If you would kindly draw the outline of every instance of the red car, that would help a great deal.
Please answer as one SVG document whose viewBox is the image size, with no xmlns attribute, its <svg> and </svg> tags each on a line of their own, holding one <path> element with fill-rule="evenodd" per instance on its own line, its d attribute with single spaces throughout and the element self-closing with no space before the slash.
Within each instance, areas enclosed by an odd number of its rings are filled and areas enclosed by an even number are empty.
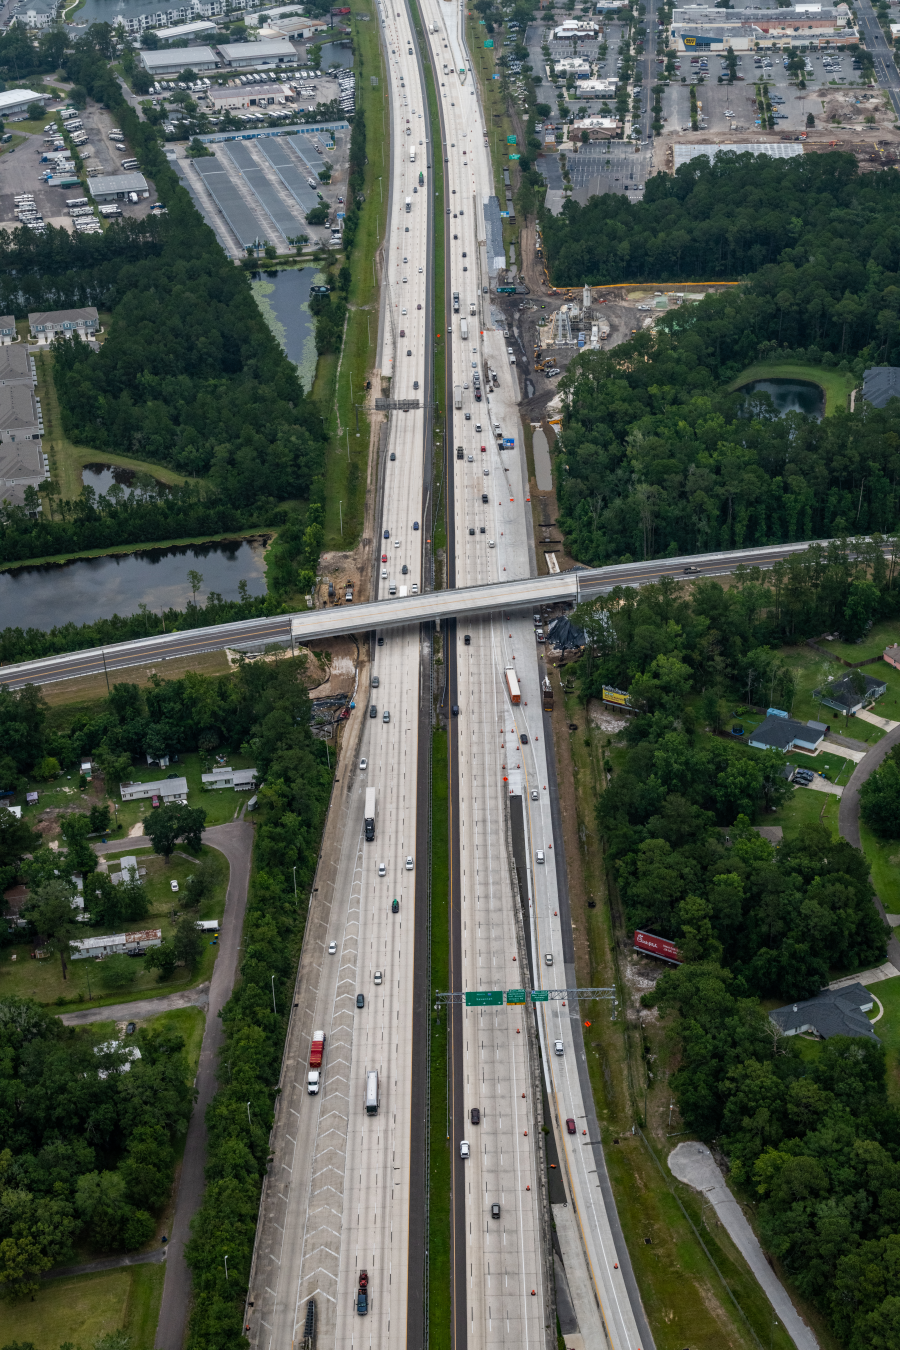
<svg viewBox="0 0 900 1350">
<path fill-rule="evenodd" d="M 399 331 L 399 336 L 401 337 L 405 337 L 405 329 L 401 328 Z"/>
<path fill-rule="evenodd" d="M 480 448 L 482 452 L 486 452 L 486 446 L 482 444 Z"/>
<path fill-rule="evenodd" d="M 574 1118 L 566 1118 L 566 1127 L 569 1134 L 572 1135 L 576 1134 L 576 1124 Z"/>
<path fill-rule="evenodd" d="M 381 554 L 381 559 L 382 563 L 386 563 L 387 561 L 387 557 L 386 553 Z"/>
</svg>

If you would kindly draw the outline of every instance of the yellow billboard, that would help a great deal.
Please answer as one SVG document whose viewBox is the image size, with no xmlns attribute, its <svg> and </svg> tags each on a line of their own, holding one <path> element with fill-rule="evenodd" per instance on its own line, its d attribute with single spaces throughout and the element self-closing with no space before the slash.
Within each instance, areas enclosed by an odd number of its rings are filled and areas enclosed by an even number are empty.
<svg viewBox="0 0 900 1350">
<path fill-rule="evenodd" d="M 629 696 L 627 692 L 608 686 L 602 686 L 602 702 L 629 708 L 631 707 Z"/>
</svg>

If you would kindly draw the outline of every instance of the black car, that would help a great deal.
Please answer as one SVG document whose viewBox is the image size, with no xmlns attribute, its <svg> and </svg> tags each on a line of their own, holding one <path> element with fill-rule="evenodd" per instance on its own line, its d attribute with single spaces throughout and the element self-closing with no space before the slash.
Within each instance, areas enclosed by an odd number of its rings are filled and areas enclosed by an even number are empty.
<svg viewBox="0 0 900 1350">
<path fill-rule="evenodd" d="M 390 536 L 390 531 L 386 528 L 383 533 L 383 538 L 387 540 Z"/>
<path fill-rule="evenodd" d="M 409 570 L 407 565 L 403 563 L 401 570 L 402 575 L 407 575 Z"/>
<path fill-rule="evenodd" d="M 494 1219 L 499 1220 L 501 1211 L 499 1203 L 494 1202 L 491 1206 L 491 1217 Z"/>
<path fill-rule="evenodd" d="M 459 705 L 454 703 L 451 707 L 451 712 L 453 716 L 459 716 Z"/>
<path fill-rule="evenodd" d="M 486 492 L 481 494 L 481 499 L 484 504 L 487 504 L 488 500 L 488 496 Z"/>
<path fill-rule="evenodd" d="M 528 744 L 528 739 L 529 739 L 527 734 L 520 734 L 520 744 Z"/>
<path fill-rule="evenodd" d="M 471 638 L 469 634 L 464 634 L 464 645 L 469 646 L 471 643 Z"/>
<path fill-rule="evenodd" d="M 474 527 L 469 527 L 469 528 L 468 532 L 470 536 L 474 536 L 475 535 L 475 531 Z"/>
<path fill-rule="evenodd" d="M 391 911 L 393 914 L 397 914 L 399 911 L 399 903 L 398 899 L 394 898 L 392 902 Z"/>
<path fill-rule="evenodd" d="M 470 1117 L 471 1123 L 475 1125 L 480 1124 L 481 1117 L 479 1108 L 473 1107 L 470 1112 Z"/>
<path fill-rule="evenodd" d="M 377 706 L 373 704 L 370 707 L 369 716 L 373 719 L 377 717 Z"/>
<path fill-rule="evenodd" d="M 356 996 L 356 1007 L 359 1009 L 364 1008 L 365 1004 L 365 999 L 364 994 L 360 993 Z"/>
</svg>

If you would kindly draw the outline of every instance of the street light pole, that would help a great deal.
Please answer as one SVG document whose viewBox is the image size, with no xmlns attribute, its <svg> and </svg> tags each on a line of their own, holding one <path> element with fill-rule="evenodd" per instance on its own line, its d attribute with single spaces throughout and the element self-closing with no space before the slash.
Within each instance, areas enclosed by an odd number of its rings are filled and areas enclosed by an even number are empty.
<svg viewBox="0 0 900 1350">
<path fill-rule="evenodd" d="M 226 1254 L 224 1257 L 226 1282 L 229 1280 L 227 1266 L 228 1255 Z"/>
<path fill-rule="evenodd" d="M 297 896 L 296 873 L 296 865 L 294 865 L 292 870 L 293 872 L 293 885 L 294 889 L 295 901 L 297 901 Z"/>
<path fill-rule="evenodd" d="M 274 972 L 271 977 L 272 998 L 273 1004 L 273 1012 L 277 1017 L 277 1009 L 275 1000 L 274 981 Z"/>
<path fill-rule="evenodd" d="M 247 1109 L 248 1119 L 248 1124 L 252 1129 L 252 1123 L 250 1113 L 250 1102 L 248 1101 L 246 1105 Z"/>
</svg>

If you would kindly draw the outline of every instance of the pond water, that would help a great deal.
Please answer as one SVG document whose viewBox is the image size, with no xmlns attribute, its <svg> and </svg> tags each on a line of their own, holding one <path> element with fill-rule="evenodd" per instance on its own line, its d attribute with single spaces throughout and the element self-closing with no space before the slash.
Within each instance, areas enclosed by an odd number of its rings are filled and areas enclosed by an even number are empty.
<svg viewBox="0 0 900 1350">
<path fill-rule="evenodd" d="M 782 416 L 791 411 L 797 411 L 821 420 L 825 411 L 825 397 L 823 389 L 818 385 L 811 382 L 775 378 L 756 381 L 742 387 L 739 392 L 749 395 L 756 393 L 764 393 L 770 396 L 777 411 Z"/>
<path fill-rule="evenodd" d="M 136 613 L 141 602 L 157 612 L 168 607 L 183 610 L 192 598 L 187 574 L 189 570 L 199 571 L 204 579 L 197 598 L 201 605 L 211 590 L 230 600 L 239 598 L 239 581 L 246 580 L 251 595 L 265 595 L 264 543 L 257 541 L 229 541 L 76 560 L 65 564 L 38 566 L 0 572 L 0 629 L 11 626 L 49 628 L 71 622 L 81 624 L 117 614 L 124 616 Z"/>
<path fill-rule="evenodd" d="M 317 355 L 315 345 L 314 320 L 309 311 L 310 287 L 324 280 L 324 274 L 313 268 L 293 268 L 279 271 L 253 274 L 251 284 L 255 298 L 267 322 L 289 359 L 297 365 L 305 391 L 310 391 L 315 377 Z"/>
<path fill-rule="evenodd" d="M 106 495 L 111 487 L 118 485 L 127 491 L 134 489 L 135 479 L 138 471 L 122 467 L 99 463 L 83 465 L 82 474 L 83 485 L 91 487 L 98 495 Z M 155 479 L 154 484 L 165 489 L 166 485 Z"/>
</svg>

